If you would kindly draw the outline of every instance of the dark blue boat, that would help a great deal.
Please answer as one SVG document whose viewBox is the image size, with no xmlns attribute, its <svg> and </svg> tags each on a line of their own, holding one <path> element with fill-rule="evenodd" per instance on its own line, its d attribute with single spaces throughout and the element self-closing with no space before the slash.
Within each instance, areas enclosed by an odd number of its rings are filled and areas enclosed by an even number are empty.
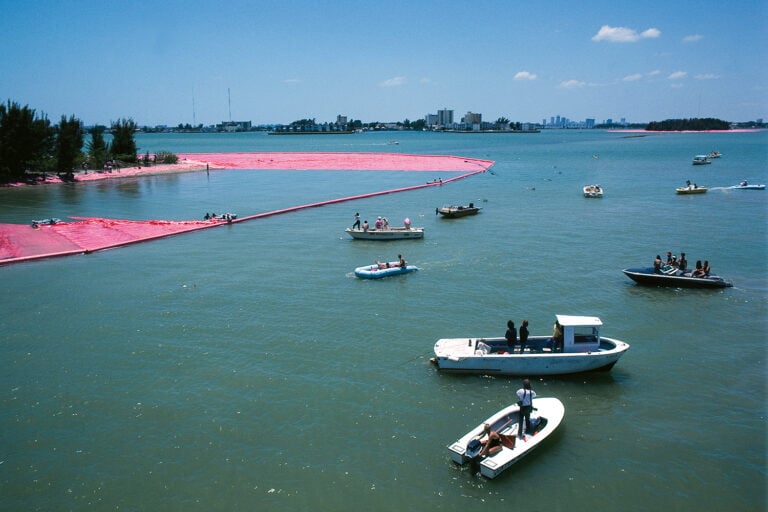
<svg viewBox="0 0 768 512">
<path fill-rule="evenodd" d="M 647 268 L 634 268 L 624 269 L 623 272 L 631 279 L 637 283 L 642 285 L 687 288 L 723 288 L 733 286 L 732 282 L 726 280 L 719 276 L 713 275 L 702 277 L 692 277 L 690 272 L 683 273 L 676 271 L 670 274 L 656 271 L 652 266 Z"/>
</svg>

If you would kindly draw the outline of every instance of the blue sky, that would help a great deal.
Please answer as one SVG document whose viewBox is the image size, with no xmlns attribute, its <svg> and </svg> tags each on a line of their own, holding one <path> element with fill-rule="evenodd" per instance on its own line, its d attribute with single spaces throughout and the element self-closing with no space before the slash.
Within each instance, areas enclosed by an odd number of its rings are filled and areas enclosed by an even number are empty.
<svg viewBox="0 0 768 512">
<path fill-rule="evenodd" d="M 453 109 L 457 120 L 467 111 L 483 113 L 483 120 L 539 121 L 558 114 L 575 120 L 612 118 L 638 122 L 689 117 L 714 117 L 732 121 L 768 119 L 768 1 L 762 0 L 571 1 L 516 1 L 344 0 L 322 1 L 277 0 L 247 1 L 0 0 L 0 100 L 25 104 L 57 123 L 62 115 L 74 115 L 90 125 L 130 117 L 141 125 L 192 123 L 214 124 L 231 118 L 260 124 L 287 123 L 304 117 L 333 122 L 339 114 L 365 122 L 415 120 L 443 108 Z"/>
</svg>

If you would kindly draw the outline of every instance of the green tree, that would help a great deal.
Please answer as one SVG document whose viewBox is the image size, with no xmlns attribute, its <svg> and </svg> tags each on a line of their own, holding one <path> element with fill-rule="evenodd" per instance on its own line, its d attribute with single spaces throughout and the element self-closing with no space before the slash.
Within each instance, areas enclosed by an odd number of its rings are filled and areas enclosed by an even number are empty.
<svg viewBox="0 0 768 512">
<path fill-rule="evenodd" d="M 97 125 L 90 130 L 91 140 L 88 144 L 88 160 L 91 167 L 95 169 L 102 169 L 107 159 L 108 148 L 104 138 L 104 134 L 106 127 L 102 125 Z"/>
<path fill-rule="evenodd" d="M 57 169 L 61 172 L 65 172 L 68 179 L 74 180 L 73 170 L 76 164 L 81 160 L 83 144 L 83 129 L 81 121 L 73 116 L 68 119 L 63 115 L 59 124 L 56 128 L 56 143 Z"/>
<path fill-rule="evenodd" d="M 6 104 L 0 104 L 0 181 L 6 182 L 24 179 L 27 169 L 44 169 L 52 153 L 54 138 L 54 131 L 48 119 L 44 117 L 37 118 L 35 111 L 27 106 L 21 107 L 18 103 L 8 100 Z"/>
<path fill-rule="evenodd" d="M 135 162 L 137 157 L 137 149 L 134 137 L 134 133 L 137 127 L 136 123 L 131 119 L 120 119 L 119 121 L 111 123 L 111 128 L 113 139 L 110 148 L 110 152 L 115 159 L 128 162 Z"/>
</svg>

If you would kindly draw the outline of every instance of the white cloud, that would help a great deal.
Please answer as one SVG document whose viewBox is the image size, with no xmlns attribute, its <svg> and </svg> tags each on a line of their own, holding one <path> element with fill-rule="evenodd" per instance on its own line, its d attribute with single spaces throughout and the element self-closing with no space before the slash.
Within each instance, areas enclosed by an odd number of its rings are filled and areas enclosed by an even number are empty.
<svg viewBox="0 0 768 512">
<path fill-rule="evenodd" d="M 703 35 L 694 34 L 696 35 L 689 35 L 683 38 L 683 42 L 686 43 L 692 43 L 697 42 L 703 39 Z"/>
<path fill-rule="evenodd" d="M 630 75 L 626 76 L 622 79 L 622 80 L 626 82 L 630 82 L 640 80 L 643 76 L 642 74 L 638 73 Z"/>
<path fill-rule="evenodd" d="M 650 72 L 649 71 L 648 76 L 655 76 L 660 74 L 662 72 L 659 70 L 654 70 Z"/>
<path fill-rule="evenodd" d="M 718 79 L 721 77 L 718 75 L 710 73 L 705 73 L 707 74 L 699 74 L 694 76 L 695 79 L 700 80 L 707 80 Z"/>
<path fill-rule="evenodd" d="M 641 39 L 650 38 L 658 38 L 661 33 L 658 29 L 650 28 L 640 33 L 633 29 L 622 27 L 612 27 L 607 25 L 603 25 L 595 36 L 591 39 L 596 42 L 603 41 L 623 43 L 630 42 L 636 42 Z"/>
<path fill-rule="evenodd" d="M 586 82 L 575 80 L 569 80 L 561 82 L 559 86 L 562 88 L 573 88 L 582 87 L 587 85 Z"/>
<path fill-rule="evenodd" d="M 403 85 L 407 83 L 406 77 L 398 76 L 400 77 L 396 77 L 390 78 L 385 80 L 379 84 L 382 87 L 398 87 Z"/>
<path fill-rule="evenodd" d="M 687 77 L 688 73 L 684 71 L 678 71 L 671 73 L 667 78 L 670 80 L 679 80 L 684 78 Z"/>
<path fill-rule="evenodd" d="M 521 71 L 517 73 L 516 73 L 514 77 L 514 80 L 535 80 L 538 78 L 536 74 L 526 71 Z"/>
</svg>

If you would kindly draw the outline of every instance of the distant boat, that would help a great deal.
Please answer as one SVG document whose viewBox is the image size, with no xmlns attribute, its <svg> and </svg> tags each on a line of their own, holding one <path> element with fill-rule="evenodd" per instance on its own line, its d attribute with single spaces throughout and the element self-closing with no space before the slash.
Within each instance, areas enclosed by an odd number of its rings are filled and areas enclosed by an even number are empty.
<svg viewBox="0 0 768 512">
<path fill-rule="evenodd" d="M 722 156 L 720 152 L 716 151 L 712 151 L 706 156 L 711 159 L 719 158 Z"/>
<path fill-rule="evenodd" d="M 659 273 L 652 267 L 647 268 L 632 268 L 624 269 L 623 273 L 632 280 L 641 285 L 682 288 L 723 288 L 733 286 L 732 282 L 726 280 L 719 276 L 713 275 L 702 277 L 692 277 L 690 272 L 683 273 L 673 268 L 669 269 L 664 266 Z"/>
<path fill-rule="evenodd" d="M 746 181 L 742 181 L 739 185 L 729 187 L 730 189 L 739 190 L 765 190 L 765 184 L 750 184 Z"/>
<path fill-rule="evenodd" d="M 436 212 L 443 216 L 445 218 L 455 218 L 478 214 L 481 208 L 475 207 L 473 203 L 469 203 L 468 205 L 450 206 L 445 206 L 436 210 Z"/>
<path fill-rule="evenodd" d="M 702 194 L 707 192 L 707 187 L 700 187 L 694 184 L 690 184 L 685 187 L 676 188 L 676 193 L 681 195 L 694 194 Z"/>
<path fill-rule="evenodd" d="M 346 228 L 344 231 L 355 239 L 368 240 L 379 240 L 383 241 L 388 240 L 419 239 L 423 239 L 424 235 L 424 228 L 414 227 L 401 227 L 389 227 L 385 229 L 356 229 Z"/>
<path fill-rule="evenodd" d="M 603 198 L 603 190 L 601 186 L 596 184 L 591 185 L 587 185 L 583 187 L 583 193 L 585 198 Z"/>
<path fill-rule="evenodd" d="M 355 275 L 359 278 L 366 279 L 377 279 L 395 275 L 409 273 L 418 270 L 417 266 L 407 265 L 402 268 L 398 262 L 387 262 L 380 264 L 375 264 L 356 268 L 354 271 Z"/>
<path fill-rule="evenodd" d="M 711 160 L 710 162 L 708 155 L 695 155 L 692 161 L 693 166 L 694 165 L 702 165 L 711 164 Z"/>
</svg>

